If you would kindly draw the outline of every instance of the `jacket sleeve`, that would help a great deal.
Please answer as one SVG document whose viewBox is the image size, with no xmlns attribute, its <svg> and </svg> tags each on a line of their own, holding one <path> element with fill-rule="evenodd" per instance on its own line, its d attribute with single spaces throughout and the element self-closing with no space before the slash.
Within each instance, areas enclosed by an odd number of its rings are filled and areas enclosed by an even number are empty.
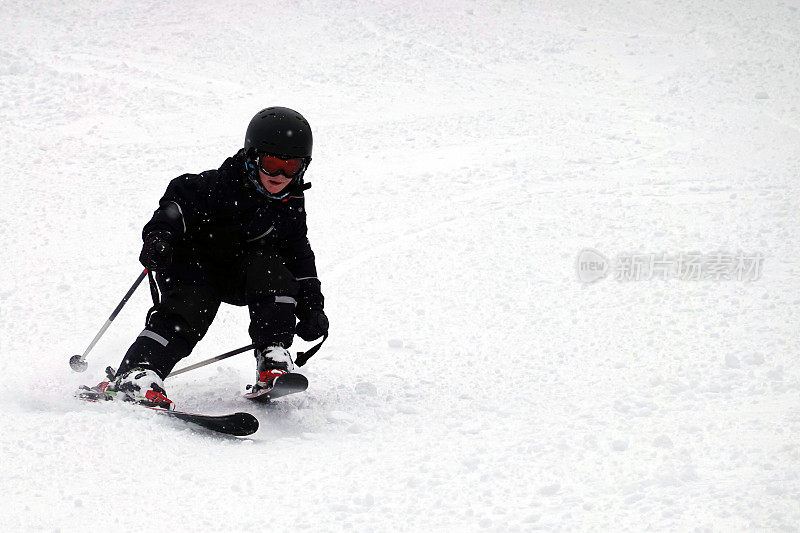
<svg viewBox="0 0 800 533">
<path fill-rule="evenodd" d="M 198 229 L 202 221 L 208 218 L 208 178 L 204 173 L 199 175 L 193 174 L 186 174 L 173 179 L 169 184 L 159 203 L 159 207 L 154 213 L 150 221 L 143 227 L 143 238 L 152 231 L 163 230 L 169 231 L 175 238 L 179 238 Z"/>
<path fill-rule="evenodd" d="M 297 312 L 299 316 L 313 309 L 324 309 L 324 297 L 321 291 L 321 283 L 318 278 L 315 263 L 315 256 L 307 237 L 307 226 L 305 216 L 302 216 L 299 229 L 288 243 L 284 256 L 288 267 L 297 280 L 299 288 Z"/>
</svg>

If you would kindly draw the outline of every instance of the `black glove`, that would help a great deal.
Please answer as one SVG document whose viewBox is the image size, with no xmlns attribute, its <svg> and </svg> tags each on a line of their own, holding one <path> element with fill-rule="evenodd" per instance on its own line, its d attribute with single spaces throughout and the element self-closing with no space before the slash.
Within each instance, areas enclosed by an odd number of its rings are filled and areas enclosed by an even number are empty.
<svg viewBox="0 0 800 533">
<path fill-rule="evenodd" d="M 172 261 L 172 247 L 171 242 L 172 236 L 170 232 L 162 230 L 158 230 L 147 234 L 144 239 L 144 244 L 139 259 L 140 263 L 149 270 L 160 270 L 169 266 Z"/>
<path fill-rule="evenodd" d="M 312 341 L 322 336 L 328 332 L 329 322 L 327 317 L 322 309 L 312 309 L 302 314 L 296 328 L 296 334 L 306 341 Z"/>
</svg>

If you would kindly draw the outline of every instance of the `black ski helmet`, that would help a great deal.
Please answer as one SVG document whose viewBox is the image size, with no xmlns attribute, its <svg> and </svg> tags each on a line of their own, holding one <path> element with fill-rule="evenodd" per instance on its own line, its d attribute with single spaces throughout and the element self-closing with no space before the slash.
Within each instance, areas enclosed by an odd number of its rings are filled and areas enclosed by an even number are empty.
<svg viewBox="0 0 800 533">
<path fill-rule="evenodd" d="M 244 146 L 245 152 L 245 167 L 248 179 L 259 192 L 273 200 L 287 201 L 291 195 L 300 193 L 311 186 L 302 179 L 311 160 L 313 141 L 311 129 L 307 120 L 298 112 L 288 108 L 275 106 L 263 109 L 252 118 L 247 129 Z M 287 186 L 277 194 L 269 193 L 259 180 L 258 161 L 260 155 L 273 155 L 283 159 L 296 158 L 304 159 L 303 167 Z"/>
<path fill-rule="evenodd" d="M 298 112 L 285 107 L 268 107 L 258 112 L 252 119 L 247 128 L 244 146 L 246 152 L 279 156 L 286 158 L 304 158 L 310 161 L 312 151 L 313 141 L 311 128 L 307 120 Z"/>
</svg>

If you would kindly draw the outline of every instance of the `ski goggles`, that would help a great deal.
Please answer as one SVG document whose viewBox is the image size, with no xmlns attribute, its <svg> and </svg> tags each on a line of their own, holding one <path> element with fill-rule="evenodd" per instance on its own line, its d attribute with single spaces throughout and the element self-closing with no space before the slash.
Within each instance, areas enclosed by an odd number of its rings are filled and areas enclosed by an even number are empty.
<svg viewBox="0 0 800 533">
<path fill-rule="evenodd" d="M 305 165 L 305 160 L 301 158 L 282 159 L 278 157 L 269 155 L 264 155 L 259 157 L 259 167 L 261 171 L 270 176 L 275 176 L 282 174 L 287 177 L 292 178 L 298 175 L 303 169 Z"/>
</svg>

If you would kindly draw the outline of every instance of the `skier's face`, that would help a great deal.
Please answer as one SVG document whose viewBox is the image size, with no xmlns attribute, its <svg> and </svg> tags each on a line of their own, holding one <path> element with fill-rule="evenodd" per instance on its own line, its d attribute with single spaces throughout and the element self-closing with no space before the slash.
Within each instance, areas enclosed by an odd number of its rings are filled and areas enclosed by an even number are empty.
<svg viewBox="0 0 800 533">
<path fill-rule="evenodd" d="M 259 169 L 259 176 L 262 184 L 270 194 L 276 194 L 282 191 L 292 180 L 292 179 L 280 174 L 276 176 L 269 176 Z"/>
</svg>

